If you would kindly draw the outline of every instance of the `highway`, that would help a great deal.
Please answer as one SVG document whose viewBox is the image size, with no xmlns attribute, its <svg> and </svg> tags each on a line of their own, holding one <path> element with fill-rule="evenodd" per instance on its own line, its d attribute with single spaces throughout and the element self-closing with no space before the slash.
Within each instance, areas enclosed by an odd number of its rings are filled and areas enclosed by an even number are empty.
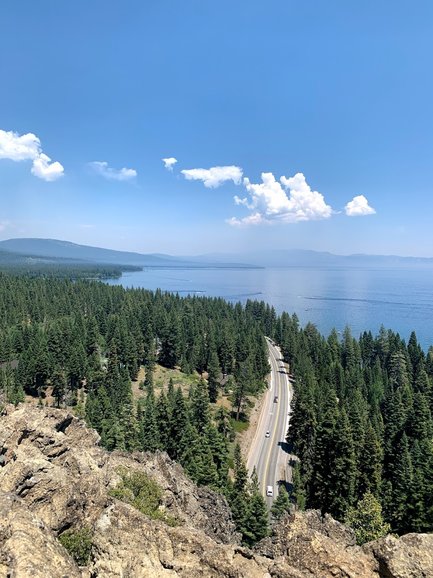
<svg viewBox="0 0 433 578">
<path fill-rule="evenodd" d="M 280 349 L 274 345 L 270 339 L 266 338 L 269 351 L 269 361 L 271 368 L 269 386 L 264 399 L 255 436 L 248 455 L 247 465 L 250 475 L 256 467 L 261 492 L 265 497 L 269 509 L 278 494 L 278 481 L 289 481 L 288 461 L 289 457 L 285 440 L 290 418 L 290 405 L 293 394 L 292 386 L 289 380 L 289 366 L 282 361 Z M 273 497 L 266 496 L 266 490 L 269 485 L 273 488 Z"/>
</svg>

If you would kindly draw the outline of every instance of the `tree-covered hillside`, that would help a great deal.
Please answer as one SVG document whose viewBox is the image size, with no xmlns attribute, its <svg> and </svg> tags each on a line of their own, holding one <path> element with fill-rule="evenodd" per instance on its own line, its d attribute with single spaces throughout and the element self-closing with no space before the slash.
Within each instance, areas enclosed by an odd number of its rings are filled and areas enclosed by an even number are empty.
<svg viewBox="0 0 433 578">
<path fill-rule="evenodd" d="M 382 329 L 376 337 L 366 331 L 357 339 L 353 338 L 348 328 L 341 337 L 334 330 L 326 339 L 310 324 L 300 329 L 297 318 L 283 313 L 275 330 L 275 338 L 281 343 L 284 356 L 290 364 L 295 377 L 295 397 L 288 438 L 294 452 L 300 460 L 294 471 L 294 498 L 299 505 L 328 512 L 338 519 L 345 520 L 350 509 L 366 495 L 373 494 L 382 505 L 384 518 L 396 533 L 429 531 L 433 530 L 433 420 L 433 348 L 426 354 L 419 345 L 414 332 L 407 343 L 393 332 Z"/>
<path fill-rule="evenodd" d="M 247 396 L 262 391 L 268 371 L 267 350 L 261 324 L 247 308 L 217 299 L 198 297 L 181 298 L 172 294 L 110 286 L 97 282 L 15 277 L 0 274 L 0 387 L 3 400 L 14 403 L 24 400 L 25 395 L 38 399 L 42 406 L 50 398 L 56 406 L 74 406 L 100 434 L 102 444 L 108 449 L 141 450 L 149 451 L 164 450 L 174 459 L 180 462 L 193 480 L 223 492 L 235 506 L 235 519 L 247 542 L 252 543 L 267 533 L 266 508 L 255 481 L 249 482 L 239 452 L 235 453 L 235 486 L 228 475 L 233 458 L 230 454 L 234 438 L 233 419 L 241 417 Z M 157 362 L 168 368 L 178 367 L 186 374 L 202 375 L 186 392 L 172 383 L 155 393 L 153 372 Z M 141 385 L 144 395 L 137 401 L 132 394 L 131 381 L 136 378 L 142 365 L 145 369 L 145 379 Z M 232 413 L 216 402 L 223 388 L 231 403 Z"/>
<path fill-rule="evenodd" d="M 433 530 L 433 349 L 423 352 L 413 332 L 407 344 L 394 332 L 382 329 L 377 337 L 366 331 L 356 340 L 347 329 L 342 336 L 333 331 L 326 339 L 311 323 L 301 329 L 295 315 L 276 315 L 274 309 L 262 302 L 249 301 L 243 306 L 215 298 L 185 297 L 165 293 L 109 286 L 99 282 L 20 277 L 0 274 L 0 400 L 16 403 L 28 396 L 42 403 L 74 407 L 101 435 L 102 444 L 109 449 L 164 451 L 182 464 L 193 480 L 227 494 L 238 526 L 248 544 L 266 534 L 267 517 L 256 479 L 249 480 L 238 449 L 233 454 L 234 424 L 243 414 L 248 395 L 261 393 L 269 370 L 265 334 L 278 342 L 294 376 L 295 394 L 288 441 L 299 460 L 294 469 L 294 484 L 291 500 L 300 507 L 317 508 L 359 526 L 361 514 L 378 520 L 373 533 L 381 527 L 380 509 L 394 532 Z M 188 390 L 172 382 L 155 389 L 154 370 L 157 364 L 195 375 Z M 132 382 L 145 367 L 139 400 L 132 392 Z M 284 494 L 273 513 L 279 516 L 288 506 Z M 219 402 L 223 391 L 230 407 Z"/>
<path fill-rule="evenodd" d="M 76 259 L 72 259 L 59 257 L 37 255 L 32 253 L 17 253 L 5 250 L 0 248 L 0 272 L 31 277 L 50 277 L 74 279 L 81 278 L 106 279 L 113 278 L 119 278 L 124 271 L 140 271 L 141 267 L 130 265 L 122 265 L 104 262 L 93 262 Z"/>
</svg>

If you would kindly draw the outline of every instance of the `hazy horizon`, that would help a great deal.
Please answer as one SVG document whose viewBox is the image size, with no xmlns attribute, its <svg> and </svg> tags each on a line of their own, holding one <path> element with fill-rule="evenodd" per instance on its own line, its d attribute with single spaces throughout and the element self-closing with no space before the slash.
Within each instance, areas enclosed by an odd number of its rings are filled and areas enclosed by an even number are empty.
<svg viewBox="0 0 433 578">
<path fill-rule="evenodd" d="M 28 240 L 53 241 L 63 243 L 71 243 L 85 247 L 115 251 L 137 253 L 137 254 L 162 255 L 184 258 L 193 257 L 208 257 L 223 258 L 224 256 L 236 258 L 235 257 L 258 255 L 257 256 L 274 253 L 277 254 L 295 252 L 310 252 L 314 254 L 326 254 L 338 257 L 376 257 L 424 259 L 433 259 L 433 256 L 427 256 L 423 257 L 411 255 L 383 254 L 381 253 L 338 253 L 330 251 L 301 248 L 289 248 L 285 249 L 279 248 L 272 250 L 261 249 L 257 250 L 232 251 L 228 250 L 224 251 L 200 252 L 188 254 L 175 252 L 167 253 L 159 251 L 131 251 L 108 246 L 96 245 L 81 243 L 67 239 L 57 239 L 45 237 L 10 237 L 12 238 L 0 239 L 0 249 L 2 242 L 18 240 Z"/>
</svg>

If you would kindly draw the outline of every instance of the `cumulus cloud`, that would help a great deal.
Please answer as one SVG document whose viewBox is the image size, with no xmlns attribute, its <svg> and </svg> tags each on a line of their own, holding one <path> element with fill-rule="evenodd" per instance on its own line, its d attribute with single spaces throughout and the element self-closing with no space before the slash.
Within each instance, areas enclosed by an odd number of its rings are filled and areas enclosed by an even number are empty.
<svg viewBox="0 0 433 578">
<path fill-rule="evenodd" d="M 205 169 L 200 168 L 183 170 L 181 171 L 187 180 L 201 180 L 207 188 L 217 188 L 225 182 L 228 181 L 233 181 L 236 185 L 240 185 L 243 173 L 241 167 L 233 166 L 218 166 Z"/>
<path fill-rule="evenodd" d="M 168 157 L 170 158 L 163 158 L 162 160 L 164 164 L 164 166 L 167 170 L 172 171 L 175 164 L 178 162 L 176 158 L 172 157 Z"/>
<path fill-rule="evenodd" d="M 363 195 L 359 195 L 354 197 L 351 201 L 347 203 L 345 207 L 345 211 L 347 216 L 364 216 L 373 214 L 377 213 L 373 207 L 369 206 L 367 198 Z"/>
<path fill-rule="evenodd" d="M 52 162 L 50 158 L 42 152 L 40 139 L 32 133 L 21 135 L 12 131 L 8 131 L 0 130 L 0 159 L 8 159 L 16 162 L 28 160 L 33 161 L 31 170 L 32 174 L 46 181 L 53 181 L 64 175 L 64 168 L 58 161 Z"/>
<path fill-rule="evenodd" d="M 263 217 L 260 213 L 257 212 L 241 219 L 233 217 L 227 219 L 227 223 L 233 226 L 242 226 L 255 225 L 260 224 L 266 222 Z"/>
<path fill-rule="evenodd" d="M 303 221 L 316 220 L 329 218 L 332 214 L 332 208 L 326 204 L 324 197 L 321 193 L 311 190 L 303 174 L 299 173 L 289 178 L 282 176 L 278 182 L 272 173 L 261 173 L 262 183 L 254 184 L 247 178 L 243 178 L 243 183 L 250 197 L 241 198 L 237 196 L 234 197 L 235 204 L 244 206 L 253 212 L 249 215 L 241 219 L 233 218 L 227 221 L 233 225 L 248 225 L 277 222 L 292 223 Z"/>
<path fill-rule="evenodd" d="M 29 133 L 20 136 L 20 135 L 12 131 L 8 131 L 0 130 L 0 158 L 14 160 L 12 161 L 33 160 L 39 156 L 41 149 L 41 144 L 39 139 L 36 135 Z"/>
<path fill-rule="evenodd" d="M 33 165 L 31 171 L 33 175 L 44 180 L 48 181 L 52 181 L 56 180 L 61 177 L 64 173 L 64 168 L 58 161 L 52 162 L 49 156 L 42 153 L 33 161 Z"/>
<path fill-rule="evenodd" d="M 100 175 L 109 180 L 124 181 L 128 181 L 134 179 L 137 175 L 137 171 L 134 169 L 126 168 L 116 169 L 109 167 L 108 163 L 104 161 L 94 161 L 89 164 L 96 173 Z"/>
</svg>

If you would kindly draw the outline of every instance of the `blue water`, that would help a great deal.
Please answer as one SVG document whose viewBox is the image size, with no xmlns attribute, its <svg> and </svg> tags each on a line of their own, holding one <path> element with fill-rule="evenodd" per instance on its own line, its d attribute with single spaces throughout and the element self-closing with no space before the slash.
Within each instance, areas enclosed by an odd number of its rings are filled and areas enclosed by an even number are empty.
<svg viewBox="0 0 433 578">
<path fill-rule="evenodd" d="M 376 334 L 382 324 L 407 339 L 413 329 L 425 350 L 433 343 L 433 269 L 421 268 L 400 269 L 354 268 L 308 268 L 292 267 L 291 268 L 235 269 L 163 269 L 126 273 L 119 280 L 110 280 L 109 284 L 177 292 L 181 295 L 192 294 L 223 297 L 228 300 L 244 302 L 248 299 L 263 300 L 273 305 L 278 313 L 285 311 L 297 314 L 302 325 L 310 321 L 324 334 L 328 334 L 334 326 L 340 332 L 349 324 L 355 337 L 367 329 Z"/>
</svg>

